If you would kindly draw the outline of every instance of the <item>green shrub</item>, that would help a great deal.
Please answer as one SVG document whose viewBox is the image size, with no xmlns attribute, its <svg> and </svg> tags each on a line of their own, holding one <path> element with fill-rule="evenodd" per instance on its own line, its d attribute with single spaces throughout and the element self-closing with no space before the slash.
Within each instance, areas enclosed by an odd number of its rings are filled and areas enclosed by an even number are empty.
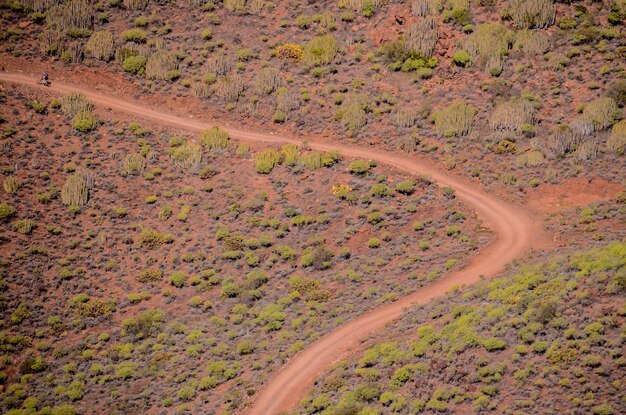
<svg viewBox="0 0 626 415">
<path fill-rule="evenodd" d="M 368 240 L 367 245 L 370 248 L 376 248 L 380 247 L 381 243 L 381 241 L 377 238 L 373 237 Z"/>
<path fill-rule="evenodd" d="M 349 164 L 348 169 L 351 173 L 362 175 L 368 172 L 370 172 L 369 171 L 371 167 L 370 163 L 364 160 L 355 160 Z"/>
<path fill-rule="evenodd" d="M 456 52 L 453 57 L 452 61 L 456 66 L 463 67 L 467 67 L 471 65 L 471 57 L 468 51 L 462 50 L 463 51 Z"/>
<path fill-rule="evenodd" d="M 40 114 L 42 114 L 46 113 L 46 104 L 43 103 L 37 100 L 31 100 L 29 104 L 32 109 L 36 112 Z"/>
<path fill-rule="evenodd" d="M 367 96 L 364 94 L 359 94 L 353 93 L 347 95 L 343 101 L 339 110 L 336 112 L 335 116 L 344 126 L 353 131 L 363 127 L 367 121 L 367 114 L 370 110 L 370 105 Z"/>
<path fill-rule="evenodd" d="M 337 41 L 330 35 L 316 36 L 304 46 L 302 56 L 303 61 L 309 65 L 319 66 L 322 65 L 327 65 L 332 63 L 338 51 Z"/>
<path fill-rule="evenodd" d="M 89 111 L 85 111 L 77 114 L 73 117 L 72 122 L 72 127 L 78 131 L 82 133 L 86 133 L 91 131 L 95 129 L 97 124 L 97 120 L 93 114 L 93 113 Z"/>
<path fill-rule="evenodd" d="M 134 75 L 141 75 L 144 73 L 147 61 L 146 57 L 139 55 L 130 56 L 125 59 L 122 64 L 123 70 Z"/>
<path fill-rule="evenodd" d="M 147 249 L 153 249 L 167 243 L 171 243 L 173 240 L 173 236 L 169 234 L 164 234 L 150 228 L 144 226 L 137 241 L 140 246 Z"/>
<path fill-rule="evenodd" d="M 495 351 L 504 350 L 506 346 L 506 344 L 504 340 L 498 338 L 492 337 L 493 338 L 488 338 L 484 340 L 483 340 L 482 344 L 485 348 L 486 350 L 490 352 Z"/>
<path fill-rule="evenodd" d="M 155 282 L 160 281 L 163 277 L 163 272 L 159 269 L 147 269 L 149 270 L 144 270 L 139 273 L 136 277 L 136 281 L 143 283 Z"/>
<path fill-rule="evenodd" d="M 16 211 L 16 209 L 12 206 L 6 203 L 7 202 L 3 202 L 1 203 L 0 204 L 0 222 L 4 222 L 6 221 L 15 215 Z"/>
<path fill-rule="evenodd" d="M 274 167 L 281 163 L 282 159 L 281 155 L 276 149 L 272 148 L 268 148 L 259 153 L 255 157 L 255 166 L 257 173 L 264 174 L 268 174 L 272 171 Z"/>
<path fill-rule="evenodd" d="M 126 31 L 122 33 L 122 38 L 126 41 L 138 43 L 145 43 L 147 38 L 147 34 L 144 29 L 134 28 Z"/>
<path fill-rule="evenodd" d="M 611 405 L 605 403 L 603 404 L 597 405 L 591 408 L 591 413 L 595 415 L 612 415 L 615 413 Z"/>
<path fill-rule="evenodd" d="M 185 273 L 181 271 L 174 271 L 170 276 L 170 284 L 178 288 L 182 288 L 185 285 L 186 279 Z"/>
<path fill-rule="evenodd" d="M 550 36 L 540 31 L 526 30 L 521 30 L 515 33 L 515 40 L 513 46 L 513 50 L 520 51 L 528 55 L 541 55 L 546 53 L 550 48 Z"/>
<path fill-rule="evenodd" d="M 404 180 L 396 185 L 396 191 L 402 194 L 409 195 L 413 193 L 414 193 L 416 184 L 414 180 Z"/>
<path fill-rule="evenodd" d="M 236 347 L 236 350 L 239 355 L 248 355 L 253 353 L 255 349 L 255 343 L 250 340 L 246 340 L 239 342 Z"/>
</svg>

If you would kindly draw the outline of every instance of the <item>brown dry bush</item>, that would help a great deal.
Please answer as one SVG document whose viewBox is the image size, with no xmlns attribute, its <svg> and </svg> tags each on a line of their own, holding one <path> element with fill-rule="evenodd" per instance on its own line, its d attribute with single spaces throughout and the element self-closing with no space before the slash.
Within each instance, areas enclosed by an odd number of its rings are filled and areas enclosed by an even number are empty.
<svg viewBox="0 0 626 415">
<path fill-rule="evenodd" d="M 108 62 L 113 56 L 114 50 L 114 41 L 113 34 L 108 31 L 95 31 L 91 36 L 85 46 L 85 51 L 96 59 L 103 60 Z"/>
<path fill-rule="evenodd" d="M 81 167 L 79 167 L 75 172 L 74 174 L 82 179 L 85 183 L 88 189 L 91 190 L 94 188 L 94 178 L 92 172 L 85 168 Z"/>
<path fill-rule="evenodd" d="M 226 9 L 234 13 L 238 13 L 243 14 L 246 12 L 246 0 L 224 0 L 223 4 Z"/>
<path fill-rule="evenodd" d="M 513 47 L 514 50 L 522 52 L 525 54 L 530 55 L 544 54 L 550 50 L 550 36 L 540 31 L 526 30 L 520 30 L 515 35 L 515 41 Z"/>
<path fill-rule="evenodd" d="M 405 108 L 400 108 L 394 113 L 393 120 L 395 125 L 400 128 L 409 128 L 414 126 L 417 120 L 417 115 L 416 111 L 411 109 Z"/>
<path fill-rule="evenodd" d="M 279 70 L 273 67 L 268 67 L 260 70 L 255 79 L 255 86 L 257 93 L 264 94 L 270 94 L 277 89 L 282 85 L 282 78 Z"/>
<path fill-rule="evenodd" d="M 536 121 L 536 111 L 532 102 L 524 100 L 515 100 L 500 104 L 495 109 L 490 118 L 490 126 L 492 129 L 502 131 L 502 130 L 517 131 L 521 130 L 522 126 L 526 124 L 534 124 Z"/>
<path fill-rule="evenodd" d="M 301 104 L 301 97 L 299 93 L 292 92 L 283 88 L 277 92 L 276 97 L 276 110 L 282 113 L 287 114 L 299 108 Z"/>
<path fill-rule="evenodd" d="M 265 0 L 248 0 L 246 5 L 249 13 L 252 14 L 258 14 L 262 12 L 265 7 L 266 7 L 267 3 Z"/>
<path fill-rule="evenodd" d="M 207 72 L 220 76 L 226 75 L 231 69 L 231 65 L 224 53 L 219 53 L 207 60 Z"/>
<path fill-rule="evenodd" d="M 36 12 L 44 12 L 46 11 L 55 5 L 58 4 L 58 0 L 21 0 L 20 3 L 24 5 L 28 10 L 32 10 Z"/>
<path fill-rule="evenodd" d="M 413 134 L 407 135 L 399 137 L 396 142 L 396 145 L 399 149 L 409 153 L 417 150 L 420 142 L 419 137 Z"/>
<path fill-rule="evenodd" d="M 89 189 L 88 184 L 84 177 L 78 174 L 74 174 L 69 176 L 63 186 L 61 192 L 61 201 L 67 206 L 73 208 L 80 208 L 87 203 L 89 196 Z"/>
<path fill-rule="evenodd" d="M 145 73 L 147 78 L 152 79 L 160 79 L 162 80 L 171 79 L 173 74 L 178 68 L 178 58 L 175 52 L 164 50 L 158 50 L 149 57 L 146 64 Z"/>
<path fill-rule="evenodd" d="M 571 130 L 568 125 L 558 125 L 553 129 L 552 133 L 548 137 L 545 142 L 545 147 L 556 157 L 562 156 L 573 149 L 575 144 Z"/>
<path fill-rule="evenodd" d="M 543 28 L 548 27 L 554 23 L 555 13 L 555 9 L 553 0 L 514 0 L 509 7 L 509 11 L 512 20 L 515 26 L 522 29 Z"/>
<path fill-rule="evenodd" d="M 404 47 L 406 52 L 429 58 L 431 57 L 439 37 L 437 22 L 435 18 L 428 17 L 420 20 L 411 26 L 409 28 L 405 34 L 404 39 Z"/>
<path fill-rule="evenodd" d="M 72 92 L 64 96 L 61 100 L 61 111 L 69 118 L 73 117 L 79 113 L 93 111 L 93 106 L 89 102 L 85 94 L 76 92 Z"/>
<path fill-rule="evenodd" d="M 433 15 L 437 13 L 438 9 L 438 5 L 436 0 L 413 0 L 411 4 L 411 9 L 412 13 L 416 16 L 425 17 Z"/>
<path fill-rule="evenodd" d="M 592 120 L 584 116 L 579 116 L 574 119 L 569 125 L 571 131 L 572 137 L 574 144 L 582 143 L 591 139 L 595 136 L 595 129 L 594 124 Z"/>
<path fill-rule="evenodd" d="M 447 137 L 456 136 L 465 136 L 470 132 L 473 125 L 476 109 L 463 102 L 459 101 L 451 104 L 447 107 L 435 112 L 431 115 L 431 119 L 435 122 L 435 128 L 442 134 Z"/>
<path fill-rule="evenodd" d="M 93 26 L 93 22 L 94 12 L 89 0 L 71 0 L 67 2 L 59 4 L 49 9 L 47 16 L 47 22 L 51 29 L 56 30 L 65 31 L 69 29 L 90 30 Z"/>
<path fill-rule="evenodd" d="M 582 161 L 591 160 L 597 158 L 599 151 L 599 144 L 597 139 L 592 139 L 579 144 L 575 152 L 575 156 L 578 161 Z"/>
<path fill-rule="evenodd" d="M 61 58 L 64 62 L 69 63 L 80 63 L 83 61 L 84 53 L 84 47 L 82 42 L 78 41 L 75 41 L 65 45 L 65 50 L 61 53 Z"/>
<path fill-rule="evenodd" d="M 245 84 L 241 76 L 237 74 L 232 74 L 219 79 L 218 79 L 214 87 L 214 91 L 217 96 L 222 99 L 226 101 L 236 101 L 243 92 L 245 88 Z"/>
<path fill-rule="evenodd" d="M 211 93 L 211 89 L 209 85 L 205 82 L 199 81 L 194 81 L 191 85 L 191 90 L 194 96 L 198 97 L 199 98 L 204 98 L 209 97 Z"/>
<path fill-rule="evenodd" d="M 142 10 L 146 8 L 149 3 L 149 0 L 123 0 L 123 4 L 127 9 L 136 10 Z"/>
<path fill-rule="evenodd" d="M 41 33 L 40 38 L 42 42 L 42 51 L 49 55 L 57 55 L 61 53 L 65 48 L 65 35 L 61 31 L 57 30 L 48 30 Z"/>
</svg>

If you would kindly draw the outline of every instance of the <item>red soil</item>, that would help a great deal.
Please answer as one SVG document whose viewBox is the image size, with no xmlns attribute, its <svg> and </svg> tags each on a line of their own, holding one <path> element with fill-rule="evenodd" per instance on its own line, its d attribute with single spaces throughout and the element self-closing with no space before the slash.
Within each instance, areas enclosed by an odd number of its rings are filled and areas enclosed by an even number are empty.
<svg viewBox="0 0 626 415">
<path fill-rule="evenodd" d="M 295 406 L 306 393 L 306 389 L 325 368 L 345 356 L 364 339 L 398 317 L 404 309 L 416 304 L 422 304 L 434 298 L 445 294 L 455 287 L 477 283 L 484 276 L 492 276 L 500 272 L 513 260 L 521 257 L 534 245 L 545 240 L 538 217 L 509 204 L 501 201 L 477 188 L 475 184 L 439 171 L 428 163 L 371 148 L 355 147 L 334 143 L 307 142 L 312 149 L 327 151 L 336 149 L 346 156 L 375 160 L 414 174 L 425 175 L 440 185 L 455 188 L 457 196 L 473 207 L 477 215 L 495 234 L 493 241 L 464 269 L 447 275 L 433 283 L 393 303 L 385 305 L 351 321 L 320 339 L 299 354 L 272 378 L 257 398 L 249 413 L 266 415 L 280 412 Z M 187 119 L 134 104 L 128 99 L 114 98 L 89 89 L 72 87 L 55 81 L 50 90 L 57 93 L 83 92 L 93 104 L 157 123 L 194 131 L 200 131 L 215 125 L 207 122 Z M 231 136 L 245 141 L 275 143 L 287 143 L 302 144 L 301 140 L 269 134 L 246 131 L 225 127 Z M 37 87 L 35 78 L 12 73 L 0 73 L 0 80 Z"/>
</svg>

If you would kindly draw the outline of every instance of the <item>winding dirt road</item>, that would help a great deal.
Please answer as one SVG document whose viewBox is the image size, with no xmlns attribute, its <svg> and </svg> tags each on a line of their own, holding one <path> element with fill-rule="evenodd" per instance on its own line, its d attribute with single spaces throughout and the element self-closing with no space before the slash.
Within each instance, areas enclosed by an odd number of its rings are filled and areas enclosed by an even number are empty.
<svg viewBox="0 0 626 415">
<path fill-rule="evenodd" d="M 303 398 L 314 379 L 332 364 L 346 357 L 363 340 L 400 316 L 405 309 L 417 304 L 423 304 L 448 292 L 456 286 L 474 284 L 484 277 L 492 276 L 504 270 L 505 266 L 513 260 L 522 257 L 535 241 L 543 240 L 540 222 L 519 208 L 501 201 L 477 188 L 475 184 L 439 171 L 430 165 L 401 156 L 373 149 L 336 144 L 308 142 L 310 148 L 323 151 L 338 150 L 345 156 L 375 160 L 414 174 L 426 175 L 440 185 L 455 188 L 457 196 L 474 209 L 479 217 L 495 234 L 493 241 L 462 270 L 451 273 L 397 301 L 377 308 L 347 323 L 324 336 L 296 355 L 269 380 L 248 411 L 248 415 L 266 415 L 277 414 L 292 408 Z M 201 131 L 214 125 L 207 122 L 192 120 L 138 105 L 126 100 L 109 96 L 87 89 L 54 82 L 48 90 L 59 93 L 82 91 L 94 104 L 156 123 L 193 131 Z M 224 128 L 233 137 L 244 141 L 300 144 L 301 140 L 267 134 Z M 0 72 L 0 81 L 42 88 L 36 84 L 34 77 L 20 74 Z"/>
</svg>

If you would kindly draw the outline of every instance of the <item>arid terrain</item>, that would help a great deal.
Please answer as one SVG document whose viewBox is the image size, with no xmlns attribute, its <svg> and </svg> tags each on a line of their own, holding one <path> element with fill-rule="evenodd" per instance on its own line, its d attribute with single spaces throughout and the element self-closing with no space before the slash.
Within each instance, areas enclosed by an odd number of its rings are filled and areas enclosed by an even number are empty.
<svg viewBox="0 0 626 415">
<path fill-rule="evenodd" d="M 626 412 L 624 355 L 626 291 L 626 74 L 625 1 L 561 2 L 546 0 L 482 1 L 409 1 L 105 0 L 4 0 L 0 5 L 0 252 L 0 410 L 11 415 L 149 413 L 381 415 L 431 413 L 588 413 L 608 415 Z M 43 72 L 50 74 L 50 86 L 37 82 Z"/>
</svg>

